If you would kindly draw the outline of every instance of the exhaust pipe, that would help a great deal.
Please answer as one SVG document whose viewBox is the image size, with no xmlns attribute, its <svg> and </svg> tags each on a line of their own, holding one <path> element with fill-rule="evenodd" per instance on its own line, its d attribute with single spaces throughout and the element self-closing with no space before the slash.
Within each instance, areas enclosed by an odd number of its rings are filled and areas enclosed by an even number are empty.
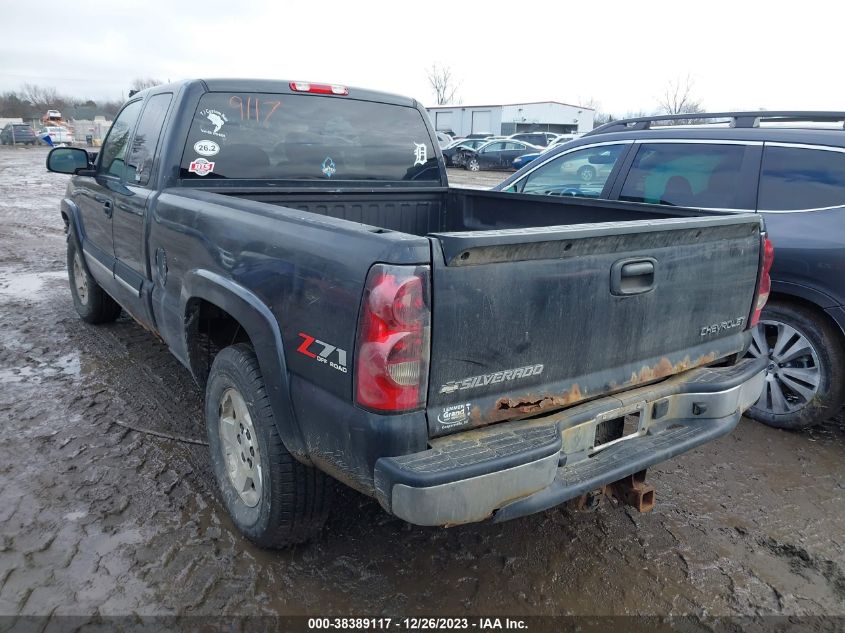
<svg viewBox="0 0 845 633">
<path fill-rule="evenodd" d="M 642 513 L 651 511 L 654 506 L 655 500 L 653 487 L 645 483 L 646 474 L 646 470 L 642 470 L 609 485 L 610 493 L 621 502 L 633 507 Z"/>
</svg>

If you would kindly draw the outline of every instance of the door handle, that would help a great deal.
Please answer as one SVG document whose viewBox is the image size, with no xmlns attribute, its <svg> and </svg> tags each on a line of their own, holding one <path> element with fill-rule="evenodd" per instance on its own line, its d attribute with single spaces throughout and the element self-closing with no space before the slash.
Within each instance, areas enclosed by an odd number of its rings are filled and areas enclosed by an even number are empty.
<svg viewBox="0 0 845 633">
<path fill-rule="evenodd" d="M 624 264 L 621 269 L 621 275 L 623 278 L 630 277 L 636 277 L 640 276 L 653 275 L 654 271 L 654 264 L 650 261 L 644 261 L 642 262 L 632 262 Z"/>
<path fill-rule="evenodd" d="M 103 211 L 107 217 L 112 217 L 113 209 L 113 204 L 111 200 L 103 200 Z"/>
<path fill-rule="evenodd" d="M 623 259 L 614 263 L 611 268 L 611 278 L 610 289 L 612 294 L 622 296 L 646 293 L 655 287 L 656 260 L 652 258 Z"/>
</svg>

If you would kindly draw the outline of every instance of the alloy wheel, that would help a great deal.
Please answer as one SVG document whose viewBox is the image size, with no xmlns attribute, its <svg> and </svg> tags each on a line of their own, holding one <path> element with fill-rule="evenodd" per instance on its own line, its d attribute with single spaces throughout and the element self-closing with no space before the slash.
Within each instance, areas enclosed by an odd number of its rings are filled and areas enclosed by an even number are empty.
<svg viewBox="0 0 845 633">
<path fill-rule="evenodd" d="M 254 507 L 260 502 L 262 491 L 262 475 L 258 441 L 251 417 L 243 397 L 237 389 L 229 388 L 222 393 L 219 409 L 219 430 L 224 460 L 229 480 L 242 501 L 249 507 Z"/>
<path fill-rule="evenodd" d="M 88 287 L 87 278 L 81 260 L 79 252 L 77 251 L 74 256 L 73 263 L 73 280 L 74 286 L 78 300 L 83 305 L 87 305 L 88 301 Z"/>
<path fill-rule="evenodd" d="M 755 358 L 766 357 L 769 361 L 766 371 L 765 384 L 761 397 L 754 406 L 773 414 L 781 414 L 793 413 L 805 407 L 816 397 L 821 381 L 821 369 L 818 354 L 807 337 L 791 325 L 776 320 L 762 320 L 753 332 L 753 336 L 748 355 Z"/>
</svg>

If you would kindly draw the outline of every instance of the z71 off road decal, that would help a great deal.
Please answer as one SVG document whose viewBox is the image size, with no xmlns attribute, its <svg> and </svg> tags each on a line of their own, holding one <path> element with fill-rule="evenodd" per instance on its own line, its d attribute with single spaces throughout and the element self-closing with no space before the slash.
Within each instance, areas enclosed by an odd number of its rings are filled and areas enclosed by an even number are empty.
<svg viewBox="0 0 845 633">
<path fill-rule="evenodd" d="M 343 373 L 347 373 L 347 355 L 346 351 L 319 340 L 314 337 L 301 332 L 297 335 L 303 339 L 296 351 L 319 362 L 327 364 L 334 369 Z M 336 360 L 329 360 L 332 354 L 336 354 Z"/>
</svg>

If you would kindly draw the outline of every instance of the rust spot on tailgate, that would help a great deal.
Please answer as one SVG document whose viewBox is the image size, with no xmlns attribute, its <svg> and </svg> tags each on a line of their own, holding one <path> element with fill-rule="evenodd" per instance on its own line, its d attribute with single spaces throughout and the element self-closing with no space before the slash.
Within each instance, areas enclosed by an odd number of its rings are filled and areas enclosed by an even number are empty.
<svg viewBox="0 0 845 633">
<path fill-rule="evenodd" d="M 576 383 L 566 393 L 559 395 L 546 395 L 535 398 L 531 396 L 524 398 L 501 398 L 496 402 L 495 409 L 498 411 L 514 411 L 520 414 L 532 414 L 549 409 L 564 407 L 584 399 L 579 387 Z"/>
<path fill-rule="evenodd" d="M 685 357 L 677 363 L 673 364 L 665 357 L 661 358 L 659 362 L 652 366 L 643 366 L 638 373 L 636 372 L 632 373 L 630 379 L 626 382 L 626 386 L 635 386 L 662 379 L 675 374 L 681 373 L 690 369 L 714 362 L 717 357 L 717 353 L 714 352 L 701 356 L 692 362 L 689 357 Z"/>
<path fill-rule="evenodd" d="M 564 393 L 543 394 L 531 393 L 515 397 L 508 396 L 499 398 L 491 409 L 484 411 L 475 405 L 470 412 L 471 427 L 476 427 L 507 420 L 524 418 L 561 409 L 600 395 L 606 395 L 664 379 L 691 369 L 712 363 L 720 356 L 717 352 L 712 352 L 692 360 L 688 356 L 674 364 L 666 357 L 661 358 L 656 364 L 642 367 L 638 372 L 632 372 L 629 379 L 620 385 L 614 382 L 604 384 L 592 389 L 574 384 Z M 594 395 L 588 393 L 592 391 Z"/>
</svg>

